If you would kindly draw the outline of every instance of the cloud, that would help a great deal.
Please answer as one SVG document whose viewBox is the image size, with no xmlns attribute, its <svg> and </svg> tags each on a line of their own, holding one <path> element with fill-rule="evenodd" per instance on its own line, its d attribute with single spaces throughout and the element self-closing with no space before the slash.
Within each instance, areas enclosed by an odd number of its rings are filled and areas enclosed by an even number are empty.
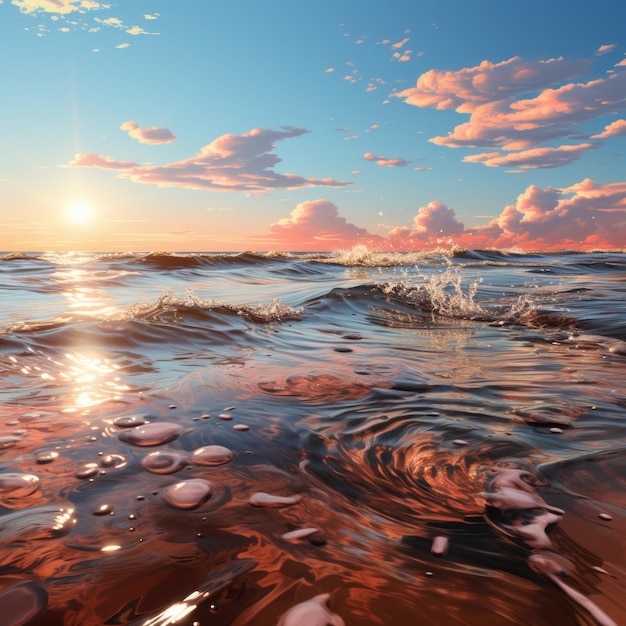
<svg viewBox="0 0 626 626">
<path fill-rule="evenodd" d="M 610 137 L 621 136 L 626 135 L 626 120 L 620 119 L 611 123 L 605 127 L 604 131 L 598 134 L 592 136 L 592 138 L 597 138 L 601 139 Z"/>
<path fill-rule="evenodd" d="M 411 40 L 407 37 L 400 41 L 393 44 L 392 44 L 391 48 L 394 50 L 397 50 L 401 48 L 407 43 Z"/>
<path fill-rule="evenodd" d="M 143 35 L 155 34 L 153 33 L 149 33 L 145 31 L 145 30 L 138 26 L 134 26 L 129 29 L 125 29 L 127 30 L 125 32 L 131 35 L 135 36 L 145 34 Z"/>
<path fill-rule="evenodd" d="M 600 46 L 596 52 L 597 55 L 602 55 L 610 52 L 617 47 L 617 44 L 607 44 L 609 45 L 604 45 Z"/>
<path fill-rule="evenodd" d="M 610 247 L 623 247 L 626 228 L 626 182 L 600 184 L 588 178 L 567 188 L 542 188 L 532 185 L 519 195 L 515 204 L 505 207 L 500 216 L 481 229 L 477 229 L 477 233 L 488 234 L 493 238 L 493 245 L 502 247 L 517 246 L 528 249 L 541 249 Z"/>
<path fill-rule="evenodd" d="M 280 174 L 273 169 L 282 161 L 272 151 L 278 141 L 309 133 L 304 129 L 283 126 L 283 130 L 254 129 L 241 135 L 229 134 L 222 135 L 201 149 L 199 153 L 189 158 L 164 165 L 140 165 L 130 161 L 117 161 L 111 157 L 92 154 L 78 154 L 68 165 L 72 167 L 91 167 L 120 171 L 119 177 L 139 183 L 156 185 L 160 187 L 180 187 L 190 189 L 230 192 L 259 192 L 277 189 L 293 189 L 316 186 L 343 187 L 351 183 L 330 178 L 308 178 L 293 174 Z"/>
<path fill-rule="evenodd" d="M 576 145 L 563 145 L 555 148 L 543 147 L 505 154 L 497 152 L 469 155 L 464 158 L 463 162 L 482 163 L 489 167 L 514 166 L 524 169 L 555 168 L 568 164 L 578 159 L 589 150 L 594 149 L 597 145 L 590 143 L 584 143 Z"/>
<path fill-rule="evenodd" d="M 173 142 L 177 137 L 169 129 L 156 127 L 144 128 L 139 128 L 138 124 L 134 121 L 131 120 L 123 123 L 120 127 L 122 130 L 127 131 L 130 137 L 137 139 L 140 143 L 149 144 L 161 144 Z"/>
<path fill-rule="evenodd" d="M 415 231 L 420 234 L 424 234 L 429 237 L 436 236 L 450 236 L 463 234 L 464 229 L 464 225 L 457 220 L 454 210 L 439 202 L 433 201 L 426 206 L 419 209 L 418 214 L 414 217 Z"/>
<path fill-rule="evenodd" d="M 388 234 L 385 245 L 394 249 L 416 249 L 440 246 L 460 246 L 475 249 L 493 247 L 533 250 L 623 248 L 626 229 L 626 182 L 604 184 L 586 179 L 567 188 L 541 188 L 532 184 L 519 195 L 514 205 L 507 206 L 485 226 L 470 228 L 464 226 L 456 217 L 454 210 L 439 202 L 431 202 L 425 207 L 420 208 L 414 219 L 414 229 L 404 226 L 392 229 Z"/>
<path fill-rule="evenodd" d="M 39 13 L 45 13 L 68 14 L 75 11 L 86 10 L 94 10 L 103 8 L 100 3 L 93 0 L 12 0 L 12 4 L 18 7 L 22 13 L 28 14 Z"/>
<path fill-rule="evenodd" d="M 398 92 L 395 96 L 404 99 L 406 103 L 422 108 L 451 109 L 461 113 L 470 113 L 482 104 L 506 99 L 520 94 L 538 90 L 588 72 L 589 64 L 586 60 L 569 61 L 562 58 L 536 61 L 526 61 L 519 57 L 512 58 L 495 64 L 486 60 L 476 66 L 455 71 L 429 70 L 420 76 L 415 87 Z"/>
<path fill-rule="evenodd" d="M 379 166 L 394 167 L 403 167 L 407 166 L 411 162 L 401 158 L 390 158 L 382 156 L 378 156 L 370 152 L 368 152 L 363 155 L 363 159 L 374 162 Z"/>
<path fill-rule="evenodd" d="M 378 236 L 372 235 L 365 229 L 355 226 L 339 215 L 337 206 L 324 198 L 312 201 L 302 202 L 292 211 L 289 218 L 284 218 L 269 226 L 269 233 L 258 238 L 271 240 L 273 245 L 287 246 L 290 250 L 332 250 L 343 247 L 349 247 L 358 243 L 373 243 L 382 239 Z"/>
<path fill-rule="evenodd" d="M 481 162 L 493 167 L 519 163 L 526 167 L 554 167 L 568 163 L 597 144 L 580 144 L 574 147 L 542 148 L 543 152 L 527 152 L 547 142 L 577 139 L 587 135 L 581 131 L 581 125 L 594 119 L 622 112 L 626 106 L 626 72 L 616 72 L 607 77 L 576 83 L 566 81 L 589 70 L 589 62 L 585 60 L 550 59 L 545 61 L 529 61 L 514 57 L 499 63 L 484 61 L 477 66 L 454 71 L 431 70 L 419 76 L 416 86 L 393 94 L 414 106 L 456 111 L 470 116 L 468 121 L 459 125 L 446 135 L 431 137 L 431 143 L 452 148 L 495 148 L 517 153 L 517 155 L 480 154 L 464 159 L 471 162 Z M 539 162 L 544 155 L 545 163 Z"/>
<path fill-rule="evenodd" d="M 346 221 L 332 202 L 322 199 L 301 203 L 285 218 L 271 225 L 267 234 L 255 237 L 281 249 L 298 250 L 329 250 L 365 244 L 372 249 L 385 250 L 411 250 L 458 246 L 477 249 L 493 247 L 535 250 L 623 248 L 626 229 L 626 182 L 604 184 L 588 179 L 565 188 L 539 187 L 531 184 L 519 195 L 515 203 L 506 207 L 485 226 L 469 228 L 461 222 L 453 209 L 438 201 L 432 201 L 419 209 L 413 219 L 413 227 L 401 226 L 391 229 L 384 238 Z"/>
<path fill-rule="evenodd" d="M 104 25 L 109 26 L 116 28 L 125 28 L 123 22 L 119 18 L 113 17 L 104 19 L 98 18 L 94 18 L 96 22 Z"/>
</svg>

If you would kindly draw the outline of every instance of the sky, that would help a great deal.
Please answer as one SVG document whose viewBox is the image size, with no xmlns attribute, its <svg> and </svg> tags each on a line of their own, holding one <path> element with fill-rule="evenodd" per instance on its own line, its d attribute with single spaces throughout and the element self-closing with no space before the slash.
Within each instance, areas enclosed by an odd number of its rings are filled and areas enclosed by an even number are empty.
<svg viewBox="0 0 626 626">
<path fill-rule="evenodd" d="M 626 248 L 626 3 L 621 0 L 527 0 L 520 2 L 493 0 L 137 0 L 107 3 L 95 0 L 0 0 L 0 54 L 3 59 L 0 113 L 0 251 L 333 251 L 363 244 L 374 250 L 396 251 L 459 247 L 533 250 Z"/>
</svg>

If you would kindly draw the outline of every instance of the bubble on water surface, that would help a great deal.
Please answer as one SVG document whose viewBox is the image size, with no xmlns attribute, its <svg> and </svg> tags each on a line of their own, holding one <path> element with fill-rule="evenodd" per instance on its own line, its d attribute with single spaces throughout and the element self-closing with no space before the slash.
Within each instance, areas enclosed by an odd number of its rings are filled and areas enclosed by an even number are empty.
<svg viewBox="0 0 626 626">
<path fill-rule="evenodd" d="M 320 530 L 311 526 L 307 528 L 302 528 L 287 532 L 282 535 L 282 540 L 289 542 L 294 543 L 298 541 L 303 538 L 306 538 L 318 532 Z"/>
<path fill-rule="evenodd" d="M 2 614 L 3 623 L 12 626 L 21 626 L 29 623 L 46 609 L 48 602 L 48 595 L 44 588 L 32 581 L 27 581 L 16 584 L 4 590 L 0 594 L 0 614 Z"/>
<path fill-rule="evenodd" d="M 13 447 L 22 441 L 21 437 L 13 435 L 7 435 L 5 436 L 0 436 L 0 449 L 5 448 L 9 448 Z"/>
<path fill-rule="evenodd" d="M 99 474 L 100 470 L 98 464 L 94 463 L 87 463 L 77 469 L 74 474 L 76 478 L 85 479 L 90 478 Z"/>
<path fill-rule="evenodd" d="M 126 466 L 126 459 L 122 455 L 116 454 L 109 454 L 103 456 L 100 462 L 102 467 L 109 468 L 118 468 Z"/>
<path fill-rule="evenodd" d="M 103 504 L 99 506 L 92 512 L 93 515 L 100 516 L 113 514 L 114 510 L 112 506 L 108 504 Z"/>
<path fill-rule="evenodd" d="M 345 622 L 339 615 L 331 611 L 328 605 L 330 594 L 321 594 L 309 600 L 299 603 L 288 610 L 280 619 L 277 626 L 344 626 Z"/>
<path fill-rule="evenodd" d="M 143 417 L 132 415 L 134 416 L 125 416 L 117 418 L 113 421 L 114 425 L 121 428 L 130 428 L 146 424 L 147 420 Z"/>
<path fill-rule="evenodd" d="M 249 502 L 251 505 L 259 507 L 278 507 L 287 506 L 299 503 L 301 499 L 300 495 L 289 496 L 277 496 L 262 492 L 257 492 L 250 497 Z"/>
<path fill-rule="evenodd" d="M 212 490 L 211 485 L 208 481 L 201 479 L 192 479 L 176 483 L 166 488 L 163 493 L 163 498 L 167 503 L 176 508 L 185 509 L 193 509 L 198 507 L 211 497 Z"/>
<path fill-rule="evenodd" d="M 48 451 L 44 452 L 37 453 L 36 459 L 37 464 L 46 464 L 51 462 L 55 460 L 59 457 L 59 453 L 55 451 Z"/>
<path fill-rule="evenodd" d="M 188 458 L 183 454 L 175 451 L 165 450 L 160 450 L 149 454 L 140 461 L 140 466 L 144 469 L 152 473 L 159 474 L 170 474 L 179 471 L 188 465 Z"/>
<path fill-rule="evenodd" d="M 221 465 L 230 462 L 234 457 L 234 453 L 229 449 L 220 445 L 211 445 L 196 449 L 193 453 L 191 460 L 193 464 L 197 465 L 212 466 Z"/>
<path fill-rule="evenodd" d="M 144 447 L 161 445 L 170 442 L 177 438 L 184 432 L 184 428 L 178 424 L 170 422 L 161 422 L 159 423 L 151 423 L 139 426 L 120 432 L 119 437 L 122 441 L 138 446 Z"/>
</svg>

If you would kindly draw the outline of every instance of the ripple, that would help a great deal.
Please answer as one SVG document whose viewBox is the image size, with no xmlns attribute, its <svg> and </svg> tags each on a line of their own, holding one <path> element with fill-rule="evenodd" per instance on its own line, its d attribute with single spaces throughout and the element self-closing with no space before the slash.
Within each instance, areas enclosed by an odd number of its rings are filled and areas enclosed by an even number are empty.
<svg viewBox="0 0 626 626">
<path fill-rule="evenodd" d="M 48 602 L 48 595 L 44 588 L 32 581 L 26 581 L 14 585 L 6 589 L 0 593 L 0 613 L 3 617 L 3 623 L 12 626 L 21 626 L 30 622 L 39 615 L 46 609 Z"/>
<path fill-rule="evenodd" d="M 21 504 L 21 500 L 35 492 L 39 486 L 39 478 L 35 475 L 31 474 L 13 473 L 0 474 L 0 504 L 12 508 L 17 504 Z"/>
</svg>

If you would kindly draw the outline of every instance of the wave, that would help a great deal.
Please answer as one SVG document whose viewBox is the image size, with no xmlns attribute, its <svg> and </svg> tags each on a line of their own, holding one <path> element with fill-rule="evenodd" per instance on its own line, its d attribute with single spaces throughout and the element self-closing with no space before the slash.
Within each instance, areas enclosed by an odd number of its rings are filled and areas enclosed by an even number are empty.
<svg viewBox="0 0 626 626">
<path fill-rule="evenodd" d="M 125 309 L 111 307 L 94 313 L 69 313 L 51 320 L 21 321 L 10 324 L 4 331 L 9 334 L 46 332 L 85 323 L 120 323 L 136 321 L 154 324 L 170 324 L 175 325 L 184 323 L 187 318 L 194 322 L 205 321 L 212 314 L 242 319 L 248 322 L 264 324 L 301 320 L 305 309 L 288 306 L 277 298 L 269 302 L 248 304 L 230 304 L 217 299 L 205 300 L 197 296 L 192 290 L 188 290 L 186 297 L 180 297 L 171 292 L 165 292 L 154 302 L 138 302 Z"/>
<path fill-rule="evenodd" d="M 158 268 L 182 268 L 186 267 L 195 268 L 208 266 L 223 265 L 229 266 L 236 265 L 254 265 L 266 262 L 292 258 L 291 255 L 272 252 L 262 253 L 248 251 L 236 254 L 226 253 L 208 254 L 200 253 L 151 252 L 137 257 L 134 262 L 140 264 L 149 264 Z"/>
</svg>

